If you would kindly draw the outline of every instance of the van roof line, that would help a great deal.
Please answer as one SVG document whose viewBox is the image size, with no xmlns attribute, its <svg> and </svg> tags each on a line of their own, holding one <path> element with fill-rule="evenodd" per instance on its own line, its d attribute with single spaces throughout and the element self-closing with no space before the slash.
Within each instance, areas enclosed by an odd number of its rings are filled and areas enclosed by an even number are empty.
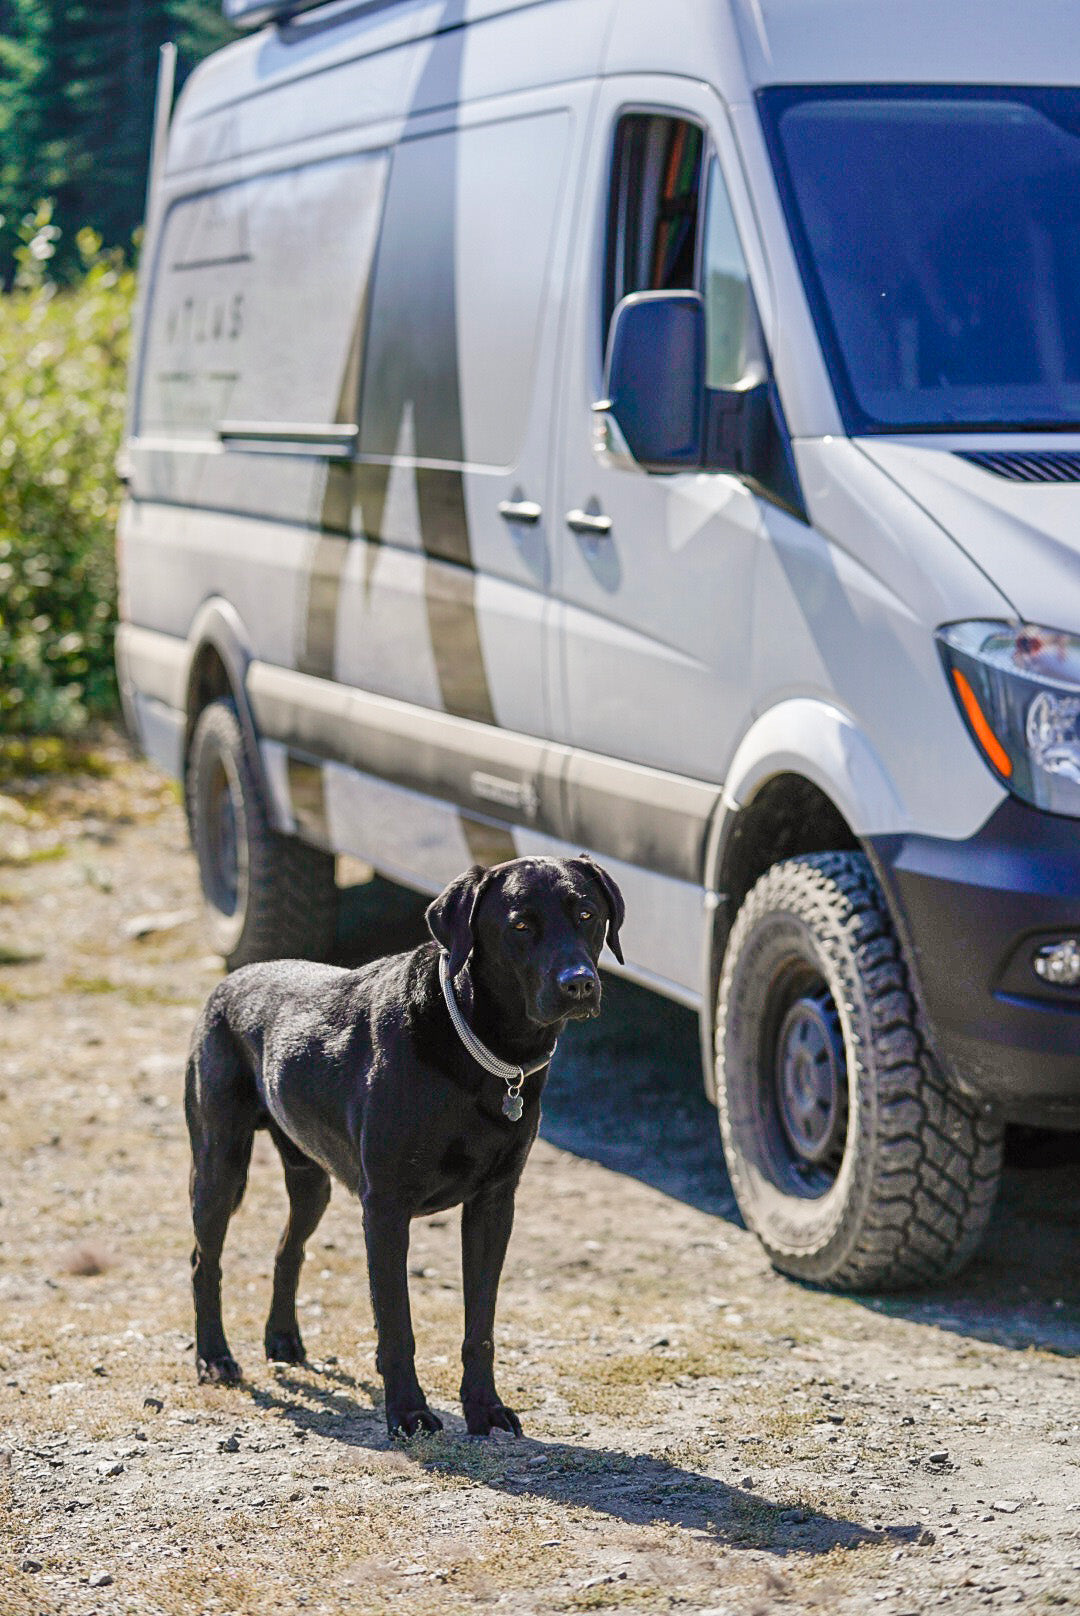
<svg viewBox="0 0 1080 1616">
<path fill-rule="evenodd" d="M 223 15 L 235 26 L 246 30 L 256 28 L 273 21 L 287 22 L 303 13 L 326 9 L 340 3 L 340 0 L 222 0 Z M 351 14 L 362 12 L 377 12 L 401 4 L 402 0 L 355 0 L 350 9 Z"/>
</svg>

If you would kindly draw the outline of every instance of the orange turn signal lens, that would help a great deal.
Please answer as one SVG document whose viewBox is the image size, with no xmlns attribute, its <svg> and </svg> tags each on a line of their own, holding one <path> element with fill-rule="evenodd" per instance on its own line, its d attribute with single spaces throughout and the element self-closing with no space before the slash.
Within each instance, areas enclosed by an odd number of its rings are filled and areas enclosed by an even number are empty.
<svg viewBox="0 0 1080 1616">
<path fill-rule="evenodd" d="M 974 691 L 963 672 L 954 667 L 951 671 L 965 713 L 976 737 L 994 768 L 1007 779 L 1013 772 L 1012 762 L 994 733 L 979 704 Z"/>
</svg>

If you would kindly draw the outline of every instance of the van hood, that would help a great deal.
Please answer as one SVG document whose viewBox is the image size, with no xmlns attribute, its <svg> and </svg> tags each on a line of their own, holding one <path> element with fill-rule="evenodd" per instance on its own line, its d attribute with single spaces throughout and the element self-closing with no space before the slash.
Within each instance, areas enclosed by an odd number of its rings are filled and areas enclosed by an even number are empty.
<svg viewBox="0 0 1080 1616">
<path fill-rule="evenodd" d="M 1007 599 L 1021 621 L 1080 633 L 1080 482 L 1014 480 L 965 458 L 975 452 L 999 457 L 1066 456 L 1077 461 L 1076 477 L 1080 478 L 1080 439 L 1033 443 L 1031 439 L 934 443 L 861 438 L 856 446 L 938 522 Z"/>
</svg>

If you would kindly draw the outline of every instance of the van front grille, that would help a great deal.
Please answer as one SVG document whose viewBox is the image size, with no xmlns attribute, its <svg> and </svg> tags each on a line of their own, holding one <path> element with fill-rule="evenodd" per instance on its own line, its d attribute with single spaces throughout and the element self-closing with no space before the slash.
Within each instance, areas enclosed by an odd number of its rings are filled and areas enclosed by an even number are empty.
<svg viewBox="0 0 1080 1616">
<path fill-rule="evenodd" d="M 1080 451 L 1038 451 L 1030 452 L 1008 451 L 995 452 L 957 451 L 960 458 L 1008 480 L 1032 483 L 1067 483 L 1080 482 Z"/>
</svg>

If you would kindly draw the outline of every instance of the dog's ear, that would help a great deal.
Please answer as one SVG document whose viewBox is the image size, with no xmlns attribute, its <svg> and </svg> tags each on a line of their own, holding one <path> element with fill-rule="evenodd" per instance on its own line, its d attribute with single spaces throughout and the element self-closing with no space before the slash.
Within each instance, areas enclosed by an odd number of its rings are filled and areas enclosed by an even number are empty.
<svg viewBox="0 0 1080 1616">
<path fill-rule="evenodd" d="M 480 864 L 475 864 L 449 884 L 426 910 L 426 919 L 432 937 L 449 956 L 449 970 L 451 978 L 455 977 L 471 955 L 475 939 L 473 927 L 477 904 L 490 875 L 490 871 Z"/>
<path fill-rule="evenodd" d="M 607 944 L 620 964 L 625 963 L 619 941 L 619 932 L 625 917 L 625 905 L 621 892 L 610 875 L 585 852 L 568 862 L 584 869 L 584 873 L 601 888 L 608 908 Z"/>
</svg>

